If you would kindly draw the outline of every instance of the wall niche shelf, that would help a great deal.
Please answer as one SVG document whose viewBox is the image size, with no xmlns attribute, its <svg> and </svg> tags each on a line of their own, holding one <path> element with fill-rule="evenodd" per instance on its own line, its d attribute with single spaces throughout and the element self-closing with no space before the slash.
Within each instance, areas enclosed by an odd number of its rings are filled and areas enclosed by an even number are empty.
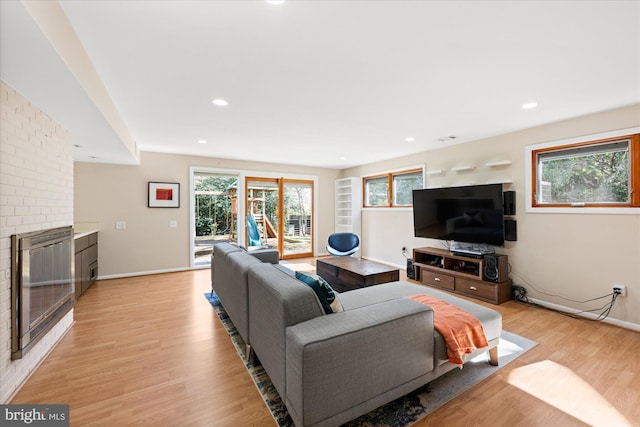
<svg viewBox="0 0 640 427">
<path fill-rule="evenodd" d="M 473 165 L 460 165 L 462 166 L 453 167 L 452 170 L 456 172 L 468 171 L 471 170 L 475 169 L 475 166 Z"/>
<path fill-rule="evenodd" d="M 501 161 L 495 161 L 486 163 L 485 166 L 490 167 L 497 167 L 510 165 L 513 163 L 509 160 L 503 160 Z"/>
<path fill-rule="evenodd" d="M 349 232 L 359 234 L 357 235 L 362 236 L 361 215 L 362 191 L 362 186 L 360 178 L 354 177 L 338 179 L 335 182 L 335 232 Z M 356 254 L 360 256 L 360 249 Z"/>
</svg>

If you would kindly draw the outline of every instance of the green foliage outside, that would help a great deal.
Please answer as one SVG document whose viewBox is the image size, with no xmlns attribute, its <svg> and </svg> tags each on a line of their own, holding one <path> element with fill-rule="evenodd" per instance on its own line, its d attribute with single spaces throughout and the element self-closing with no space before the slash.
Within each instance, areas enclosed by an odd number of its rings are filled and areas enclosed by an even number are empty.
<svg viewBox="0 0 640 427">
<path fill-rule="evenodd" d="M 230 191 L 237 188 L 237 179 L 232 177 L 214 176 L 195 176 L 194 181 L 196 191 L 210 191 L 215 194 L 198 194 L 195 196 L 196 208 L 196 236 L 209 236 L 219 234 L 226 234 L 230 232 L 232 226 L 231 209 L 231 195 Z"/>
<path fill-rule="evenodd" d="M 394 175 L 393 180 L 394 202 L 392 203 L 396 206 L 409 206 L 413 204 L 412 195 L 412 190 L 423 188 L 423 179 L 422 172 L 409 173 Z M 368 206 L 389 206 L 388 193 L 388 180 L 385 175 L 384 177 L 368 179 L 366 181 L 366 189 L 368 196 Z"/>
<path fill-rule="evenodd" d="M 418 174 L 408 174 L 404 176 L 396 176 L 394 180 L 395 200 L 394 204 L 409 206 L 413 204 L 413 199 L 412 195 L 414 189 L 423 189 L 423 182 L 422 171 Z"/>
<path fill-rule="evenodd" d="M 275 225 L 278 223 L 278 191 L 265 191 L 265 213 L 270 222 Z"/>
<path fill-rule="evenodd" d="M 237 177 L 195 175 L 194 179 L 195 191 L 206 191 L 212 194 L 196 194 L 195 198 L 196 206 L 196 220 L 195 224 L 196 236 L 208 236 L 229 234 L 233 226 L 231 217 L 232 209 L 232 194 L 237 196 Z M 287 186 L 284 195 L 285 219 L 296 214 L 301 220 L 311 214 L 310 187 L 304 185 L 299 187 Z M 253 181 L 252 185 L 254 197 L 265 197 L 265 213 L 270 222 L 277 227 L 278 221 L 278 192 L 275 187 L 265 186 L 263 190 L 259 189 L 259 183 Z M 307 235 L 311 230 L 299 223 L 298 227 L 301 235 Z M 262 213 L 262 205 L 256 205 L 257 213 Z"/>
<path fill-rule="evenodd" d="M 367 200 L 369 206 L 389 206 L 388 193 L 388 181 L 386 175 L 385 177 L 379 178 L 368 179 L 366 182 L 366 189 L 368 197 Z"/>
<path fill-rule="evenodd" d="M 623 203 L 629 201 L 629 166 L 628 151 L 617 151 L 573 157 L 546 160 L 542 162 L 542 169 L 541 180 L 550 184 L 550 199 L 544 198 L 541 202 L 548 203 Z"/>
</svg>

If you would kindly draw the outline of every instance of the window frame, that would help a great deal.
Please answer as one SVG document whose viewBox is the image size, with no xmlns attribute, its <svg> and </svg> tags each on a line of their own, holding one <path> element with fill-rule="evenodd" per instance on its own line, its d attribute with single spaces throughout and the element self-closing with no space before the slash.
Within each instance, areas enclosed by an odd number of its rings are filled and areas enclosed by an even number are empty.
<svg viewBox="0 0 640 427">
<path fill-rule="evenodd" d="M 604 133 L 533 145 L 526 147 L 527 157 L 527 171 L 526 176 L 527 202 L 526 211 L 534 213 L 631 213 L 636 214 L 640 212 L 640 127 Z M 583 147 L 612 144 L 617 141 L 624 141 L 629 140 L 630 184 L 630 198 L 628 203 L 538 203 L 536 196 L 538 189 L 538 155 L 558 151 L 569 150 Z"/>
<path fill-rule="evenodd" d="M 406 169 L 397 170 L 364 176 L 362 178 L 362 205 L 363 209 L 395 208 L 411 208 L 413 204 L 404 204 L 400 205 L 394 203 L 394 177 L 407 174 L 414 174 L 418 172 L 422 174 L 422 188 L 425 188 L 426 181 L 425 176 L 425 170 L 424 166 L 419 166 Z M 387 180 L 387 197 L 388 203 L 384 205 L 370 205 L 366 204 L 367 198 L 367 180 L 378 179 L 386 176 Z"/>
</svg>

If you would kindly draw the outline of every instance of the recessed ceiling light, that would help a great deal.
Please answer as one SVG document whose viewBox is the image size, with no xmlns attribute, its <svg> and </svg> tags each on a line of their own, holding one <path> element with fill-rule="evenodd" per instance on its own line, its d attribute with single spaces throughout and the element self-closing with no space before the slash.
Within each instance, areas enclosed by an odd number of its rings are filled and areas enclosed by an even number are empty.
<svg viewBox="0 0 640 427">
<path fill-rule="evenodd" d="M 220 106 L 227 106 L 228 104 L 228 102 L 226 100 L 222 99 L 215 99 L 211 102 L 215 105 Z"/>
<path fill-rule="evenodd" d="M 342 156 L 338 158 L 340 159 L 338 160 L 342 160 L 342 161 L 346 160 L 346 157 Z"/>
<path fill-rule="evenodd" d="M 208 142 L 205 140 L 201 139 L 197 141 L 199 144 L 205 144 Z"/>
<path fill-rule="evenodd" d="M 284 0 L 266 0 L 267 3 L 274 5 L 279 5 L 284 3 Z"/>
<path fill-rule="evenodd" d="M 409 137 L 405 138 L 405 141 L 408 142 L 414 142 L 415 140 L 415 138 L 413 137 Z"/>
<path fill-rule="evenodd" d="M 532 109 L 537 107 L 539 105 L 535 102 L 529 102 L 524 104 L 520 107 L 523 109 Z"/>
</svg>

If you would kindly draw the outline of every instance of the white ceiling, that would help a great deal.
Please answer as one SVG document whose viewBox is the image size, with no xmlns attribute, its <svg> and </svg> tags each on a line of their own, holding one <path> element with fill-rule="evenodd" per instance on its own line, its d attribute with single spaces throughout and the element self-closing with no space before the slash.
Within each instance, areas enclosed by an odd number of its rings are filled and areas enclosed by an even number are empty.
<svg viewBox="0 0 640 427">
<path fill-rule="evenodd" d="M 640 103 L 640 1 L 287 1 L 278 6 L 262 1 L 60 1 L 59 2 L 140 150 L 340 168 L 349 167 L 514 131 L 577 116 Z M 2 0 L 0 67 L 1 78 L 69 129 L 74 136 L 76 161 L 135 163 L 132 155 L 21 4 Z M 227 108 L 212 105 L 214 97 L 228 100 Z M 523 111 L 521 104 L 536 100 L 538 108 Z M 458 137 L 454 142 L 436 141 L 450 135 Z"/>
</svg>

